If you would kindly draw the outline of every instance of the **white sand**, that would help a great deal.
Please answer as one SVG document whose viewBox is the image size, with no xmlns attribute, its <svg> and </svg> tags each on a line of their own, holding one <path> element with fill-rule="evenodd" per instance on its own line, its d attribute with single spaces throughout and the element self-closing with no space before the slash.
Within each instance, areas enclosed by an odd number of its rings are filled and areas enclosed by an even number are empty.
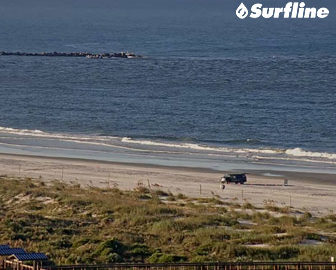
<svg viewBox="0 0 336 270">
<path fill-rule="evenodd" d="M 324 215 L 336 210 L 336 186 L 332 181 L 334 176 L 328 176 L 328 181 L 319 181 L 319 177 L 327 178 L 322 175 L 316 175 L 306 180 L 304 175 L 292 173 L 289 182 L 289 186 L 283 186 L 283 178 L 268 177 L 254 174 L 248 174 L 248 181 L 246 185 L 239 185 L 231 184 L 226 186 L 225 190 L 220 190 L 219 181 L 224 172 L 217 172 L 208 170 L 170 167 L 164 167 L 147 165 L 125 164 L 69 159 L 36 157 L 0 154 L 0 175 L 40 178 L 44 180 L 51 180 L 56 179 L 71 183 L 79 183 L 84 186 L 89 185 L 103 187 L 116 186 L 122 189 L 132 189 L 141 181 L 146 187 L 149 183 L 152 188 L 158 188 L 176 193 L 181 193 L 195 197 L 210 197 L 218 194 L 224 201 L 241 203 L 247 201 L 256 206 L 263 206 L 265 200 L 272 201 L 278 206 L 291 206 L 300 211 L 308 211 L 316 215 Z"/>
</svg>

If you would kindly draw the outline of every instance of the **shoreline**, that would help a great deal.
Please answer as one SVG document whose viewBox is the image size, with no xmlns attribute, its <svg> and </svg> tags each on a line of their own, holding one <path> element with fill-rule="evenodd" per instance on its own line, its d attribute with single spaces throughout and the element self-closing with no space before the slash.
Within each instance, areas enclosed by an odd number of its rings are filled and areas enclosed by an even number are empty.
<svg viewBox="0 0 336 270">
<path fill-rule="evenodd" d="M 0 154 L 0 174 L 9 176 L 30 177 L 46 181 L 59 180 L 73 184 L 78 184 L 82 186 L 115 187 L 125 190 L 135 189 L 139 184 L 153 188 L 161 189 L 176 194 L 181 193 L 193 197 L 219 197 L 222 201 L 235 202 L 240 204 L 249 203 L 262 208 L 266 202 L 270 202 L 281 207 L 290 207 L 301 212 L 308 211 L 318 216 L 330 213 L 336 208 L 336 176 L 332 174 L 313 174 L 276 171 L 245 171 L 248 175 L 248 182 L 243 185 L 227 184 L 225 190 L 220 190 L 220 178 L 227 172 L 210 169 L 131 163 L 116 162 L 66 158 L 30 156 L 11 154 Z M 289 180 L 288 186 L 284 186 L 284 178 Z"/>
<path fill-rule="evenodd" d="M 217 171 L 280 171 L 325 174 L 336 174 L 336 154 L 321 152 L 311 152 L 312 150 L 297 148 L 280 149 L 276 148 L 256 148 L 242 145 L 235 147 L 221 144 L 215 145 L 197 142 L 171 141 L 148 139 L 138 139 L 129 137 L 103 136 L 91 134 L 53 133 L 37 130 L 20 129 L 4 127 L 0 127 L 0 153 L 52 157 L 58 157 L 76 159 L 89 159 L 119 163 L 148 164 L 176 167 L 184 167 L 205 168 Z"/>
<path fill-rule="evenodd" d="M 0 153 L 0 159 L 11 157 L 21 158 L 40 159 L 52 160 L 56 161 L 79 162 L 95 164 L 117 165 L 122 166 L 129 166 L 143 168 L 154 169 L 156 168 L 177 170 L 194 172 L 205 173 L 212 173 L 219 174 L 234 173 L 238 170 L 233 170 L 225 171 L 218 169 L 209 168 L 185 166 L 164 165 L 148 163 L 114 161 L 83 158 L 61 157 L 57 157 L 38 155 L 4 153 Z M 241 169 L 240 172 L 245 173 L 249 175 L 257 176 L 269 179 L 283 179 L 294 180 L 303 182 L 308 183 L 317 183 L 314 181 L 319 181 L 318 184 L 336 184 L 336 173 L 309 173 L 298 171 L 289 171 L 274 169 L 276 170 L 263 170 Z"/>
</svg>

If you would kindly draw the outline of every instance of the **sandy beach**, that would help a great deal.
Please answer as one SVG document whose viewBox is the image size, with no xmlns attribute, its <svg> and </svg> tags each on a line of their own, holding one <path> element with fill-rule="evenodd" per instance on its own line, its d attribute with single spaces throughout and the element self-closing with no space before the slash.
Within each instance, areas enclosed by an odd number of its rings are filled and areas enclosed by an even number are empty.
<svg viewBox="0 0 336 270">
<path fill-rule="evenodd" d="M 171 167 L 124 163 L 116 163 L 77 159 L 55 158 L 0 154 L 0 175 L 40 178 L 46 181 L 56 179 L 71 183 L 78 183 L 84 186 L 111 187 L 115 186 L 122 189 L 133 189 L 140 183 L 149 187 L 170 191 L 175 194 L 180 193 L 194 197 L 211 197 L 217 194 L 223 201 L 240 203 L 248 202 L 261 208 L 266 201 L 273 201 L 276 206 L 290 206 L 299 211 L 308 211 L 316 215 L 324 215 L 336 210 L 336 194 L 335 175 L 325 174 L 311 174 L 290 172 L 265 172 L 261 171 L 255 172 L 248 172 L 248 182 L 244 185 L 227 184 L 225 190 L 221 190 L 219 181 L 224 172 L 215 171 L 206 169 L 199 169 L 180 167 Z M 288 186 L 284 186 L 284 179 L 288 179 Z"/>
</svg>

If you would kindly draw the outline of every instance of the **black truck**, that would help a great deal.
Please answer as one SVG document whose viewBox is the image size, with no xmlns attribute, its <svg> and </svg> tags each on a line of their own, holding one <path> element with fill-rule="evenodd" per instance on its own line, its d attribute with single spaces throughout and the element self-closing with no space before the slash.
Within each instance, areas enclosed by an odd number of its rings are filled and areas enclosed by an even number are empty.
<svg viewBox="0 0 336 270">
<path fill-rule="evenodd" d="M 221 180 L 222 183 L 228 183 L 226 184 L 232 183 L 239 184 L 243 184 L 248 181 L 247 180 L 246 174 L 226 174 L 228 175 L 224 175 Z"/>
</svg>

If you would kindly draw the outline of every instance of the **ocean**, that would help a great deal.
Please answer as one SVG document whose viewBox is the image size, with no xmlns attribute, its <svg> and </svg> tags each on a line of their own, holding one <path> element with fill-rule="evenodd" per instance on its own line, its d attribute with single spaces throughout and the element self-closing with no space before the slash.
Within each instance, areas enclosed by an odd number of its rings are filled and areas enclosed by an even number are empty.
<svg viewBox="0 0 336 270">
<path fill-rule="evenodd" d="M 113 52 L 128 51 L 144 56 L 139 59 L 99 59 L 46 57 L 0 56 L 0 152 L 5 153 L 84 158 L 114 161 L 211 168 L 222 170 L 271 169 L 336 172 L 336 33 L 335 4 L 331 1 L 306 1 L 306 6 L 327 6 L 331 12 L 328 18 L 307 20 L 299 19 L 238 19 L 234 13 L 241 1 L 211 0 L 99 0 L 31 0 L 2 0 L 0 4 L 0 50 L 15 52 Z M 284 5 L 285 1 L 260 1 L 268 5 Z"/>
</svg>

